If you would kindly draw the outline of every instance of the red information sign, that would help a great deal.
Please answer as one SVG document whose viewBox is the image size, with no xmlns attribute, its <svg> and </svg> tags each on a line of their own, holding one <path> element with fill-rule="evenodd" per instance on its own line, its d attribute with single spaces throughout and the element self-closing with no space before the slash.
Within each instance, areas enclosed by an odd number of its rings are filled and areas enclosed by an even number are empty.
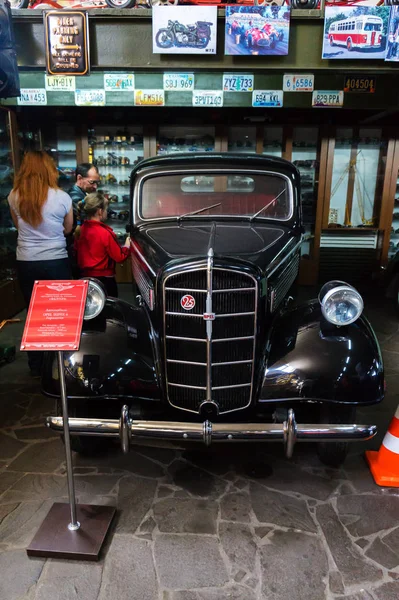
<svg viewBox="0 0 399 600">
<path fill-rule="evenodd" d="M 77 350 L 79 346 L 88 287 L 88 281 L 84 280 L 71 281 L 67 280 L 35 281 L 21 344 L 21 350 L 47 350 L 51 351 L 68 350 Z"/>
</svg>

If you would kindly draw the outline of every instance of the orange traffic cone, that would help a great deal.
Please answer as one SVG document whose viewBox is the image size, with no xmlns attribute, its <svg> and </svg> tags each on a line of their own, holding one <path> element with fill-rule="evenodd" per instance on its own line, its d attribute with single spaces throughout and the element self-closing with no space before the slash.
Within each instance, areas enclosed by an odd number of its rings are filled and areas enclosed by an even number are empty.
<svg viewBox="0 0 399 600">
<path fill-rule="evenodd" d="M 399 487 L 399 407 L 398 407 L 385 436 L 379 451 L 366 451 L 366 458 L 375 481 L 379 486 Z"/>
</svg>

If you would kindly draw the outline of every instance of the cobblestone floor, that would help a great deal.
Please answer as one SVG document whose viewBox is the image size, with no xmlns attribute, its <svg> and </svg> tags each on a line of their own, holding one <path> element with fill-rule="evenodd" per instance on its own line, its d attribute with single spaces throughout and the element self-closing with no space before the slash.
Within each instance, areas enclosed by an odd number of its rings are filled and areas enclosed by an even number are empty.
<svg viewBox="0 0 399 600">
<path fill-rule="evenodd" d="M 365 444 L 353 446 L 350 456 L 342 469 L 327 469 L 320 464 L 312 447 L 299 446 L 292 461 L 284 460 L 281 446 L 267 446 L 264 460 L 273 467 L 272 475 L 263 479 L 251 479 L 245 465 L 251 461 L 251 449 L 240 447 L 239 452 L 208 455 L 147 448 L 138 449 L 125 456 L 115 447 L 95 458 L 74 457 L 78 502 L 115 505 L 118 512 L 101 561 L 92 563 L 27 558 L 25 549 L 54 501 L 67 500 L 63 447 L 57 435 L 43 427 L 43 418 L 53 411 L 53 402 L 40 395 L 39 384 L 28 377 L 25 357 L 19 353 L 15 362 L 0 369 L 0 600 L 227 600 L 399 600 L 399 489 L 383 489 L 374 484 L 363 458 Z M 382 406 L 361 411 L 361 420 L 374 421 L 380 426 L 380 435 L 366 446 L 377 448 L 398 403 L 399 393 L 399 321 L 389 306 L 375 300 L 368 305 L 369 315 L 382 343 L 387 373 L 388 395 Z M 2 334 L 2 343 L 10 336 L 17 338 L 23 327 L 11 325 Z"/>
</svg>

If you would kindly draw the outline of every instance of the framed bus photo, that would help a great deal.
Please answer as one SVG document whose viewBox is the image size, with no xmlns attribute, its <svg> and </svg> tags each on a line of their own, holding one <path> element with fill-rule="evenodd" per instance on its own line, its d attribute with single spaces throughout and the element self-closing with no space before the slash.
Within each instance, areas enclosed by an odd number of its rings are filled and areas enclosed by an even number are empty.
<svg viewBox="0 0 399 600">
<path fill-rule="evenodd" d="M 390 8 L 385 6 L 343 6 L 325 6 L 325 20 L 322 59 L 338 59 L 385 59 L 388 27 L 389 26 Z"/>
</svg>

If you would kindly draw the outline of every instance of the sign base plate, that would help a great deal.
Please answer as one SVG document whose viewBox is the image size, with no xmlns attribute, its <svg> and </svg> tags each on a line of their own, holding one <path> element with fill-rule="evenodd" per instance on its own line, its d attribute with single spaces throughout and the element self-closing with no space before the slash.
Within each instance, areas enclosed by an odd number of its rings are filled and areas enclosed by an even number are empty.
<svg viewBox="0 0 399 600">
<path fill-rule="evenodd" d="M 98 505 L 77 504 L 76 508 L 77 514 L 77 519 L 81 527 L 75 531 L 70 531 L 68 525 L 71 520 L 70 506 L 66 503 L 54 503 L 32 541 L 27 549 L 28 556 L 34 556 L 78 560 L 97 561 L 106 536 L 116 511 L 115 507 Z"/>
</svg>

